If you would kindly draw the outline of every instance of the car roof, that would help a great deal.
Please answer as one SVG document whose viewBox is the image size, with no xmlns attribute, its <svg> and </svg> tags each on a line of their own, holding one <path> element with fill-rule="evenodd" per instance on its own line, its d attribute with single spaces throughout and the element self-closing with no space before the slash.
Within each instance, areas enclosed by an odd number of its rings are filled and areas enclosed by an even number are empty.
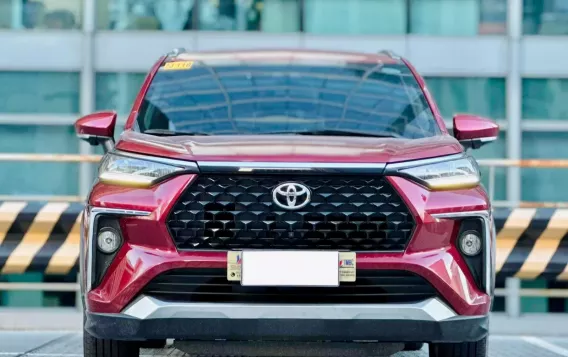
<svg viewBox="0 0 568 357">
<path fill-rule="evenodd" d="M 251 50 L 214 51 L 204 52 L 189 52 L 183 50 L 176 50 L 167 57 L 166 62 L 181 61 L 227 62 L 254 61 L 288 61 L 293 60 L 342 62 L 357 63 L 373 63 L 396 64 L 404 64 L 401 57 L 389 51 L 379 51 L 375 53 L 352 52 L 340 51 L 296 49 L 273 49 Z"/>
</svg>

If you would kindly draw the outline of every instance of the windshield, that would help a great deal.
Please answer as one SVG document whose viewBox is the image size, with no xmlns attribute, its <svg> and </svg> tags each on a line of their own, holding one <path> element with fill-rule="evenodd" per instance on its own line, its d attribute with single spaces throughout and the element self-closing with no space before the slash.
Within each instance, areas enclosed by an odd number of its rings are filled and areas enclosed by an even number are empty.
<svg viewBox="0 0 568 357">
<path fill-rule="evenodd" d="M 406 64 L 359 63 L 355 64 L 324 64 L 288 63 L 284 64 L 251 62 L 213 65 L 197 61 L 188 65 L 174 65 L 162 66 L 151 83 L 137 118 L 137 130 L 154 134 L 165 131 L 198 135 L 246 135 L 312 133 L 316 135 L 324 135 L 328 132 L 363 133 L 373 136 L 388 136 L 408 138 L 422 138 L 440 134 L 439 128 L 421 90 Z"/>
</svg>

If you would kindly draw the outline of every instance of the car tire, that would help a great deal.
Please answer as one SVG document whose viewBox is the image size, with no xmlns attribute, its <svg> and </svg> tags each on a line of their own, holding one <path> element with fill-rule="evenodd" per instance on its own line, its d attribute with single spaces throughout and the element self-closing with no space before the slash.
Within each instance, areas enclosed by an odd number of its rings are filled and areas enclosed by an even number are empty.
<svg viewBox="0 0 568 357">
<path fill-rule="evenodd" d="M 403 351 L 418 351 L 422 349 L 424 344 L 425 343 L 405 343 L 405 347 L 404 347 Z"/>
<path fill-rule="evenodd" d="M 103 339 L 99 339 L 92 336 L 84 330 L 83 335 L 84 357 L 140 357 L 140 349 L 138 344 L 134 342 L 123 341 Z"/>
<path fill-rule="evenodd" d="M 435 343 L 429 345 L 429 356 L 432 357 L 488 357 L 487 341 L 487 337 L 481 340 L 476 342 L 452 343 Z"/>
</svg>

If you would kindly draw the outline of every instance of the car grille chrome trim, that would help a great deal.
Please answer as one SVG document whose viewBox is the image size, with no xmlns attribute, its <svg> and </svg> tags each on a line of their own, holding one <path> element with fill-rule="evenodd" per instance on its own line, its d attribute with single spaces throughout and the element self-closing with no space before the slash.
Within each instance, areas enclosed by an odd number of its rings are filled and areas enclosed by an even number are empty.
<svg viewBox="0 0 568 357">
<path fill-rule="evenodd" d="M 450 319 L 459 315 L 438 298 L 427 299 L 421 302 L 402 304 L 367 304 L 363 305 L 341 304 L 331 305 L 295 304 L 242 304 L 228 303 L 224 304 L 214 303 L 181 303 L 166 301 L 146 296 L 141 296 L 123 310 L 122 315 L 144 320 L 157 319 L 191 318 L 234 319 L 305 319 L 364 320 L 368 319 L 377 320 L 392 320 L 400 319 L 409 320 L 440 321 Z"/>
<path fill-rule="evenodd" d="M 201 174 L 181 195 L 168 217 L 167 224 L 177 248 L 184 250 L 278 249 L 325 249 L 359 251 L 403 251 L 410 240 L 416 225 L 414 218 L 403 200 L 383 176 L 265 175 L 235 175 Z M 311 202 L 304 207 L 293 211 L 283 209 L 274 204 L 272 194 L 273 188 L 284 182 L 302 183 L 312 191 Z"/>
<path fill-rule="evenodd" d="M 478 211 L 474 211 L 456 212 L 432 214 L 432 217 L 439 219 L 460 219 L 472 217 L 482 218 L 483 224 L 485 272 L 485 280 L 486 292 L 488 295 L 492 295 L 493 291 L 495 268 L 495 227 L 493 223 L 493 219 L 492 212 L 488 210 L 482 210 Z"/>
<path fill-rule="evenodd" d="M 94 259 L 96 247 L 95 240 L 95 234 L 97 217 L 101 215 L 124 216 L 148 216 L 152 212 L 135 210 L 117 209 L 97 207 L 89 207 L 90 210 L 89 215 L 89 227 L 87 241 L 88 246 L 86 250 L 81 246 L 81 253 L 87 255 L 86 264 L 87 269 L 86 274 L 86 283 L 85 292 L 90 291 L 93 284 L 93 273 Z M 81 264 L 84 258 L 85 257 L 81 257 Z M 81 245 L 83 244 L 83 239 L 81 239 Z M 81 226 L 81 232 L 83 232 L 83 228 Z"/>
<path fill-rule="evenodd" d="M 206 173 L 225 173 L 229 172 L 234 173 L 241 173 L 245 172 L 252 173 L 262 173 L 277 172 L 284 173 L 288 172 L 317 173 L 359 173 L 382 174 L 386 166 L 386 163 L 328 163 L 306 162 L 254 162 L 222 161 L 198 161 L 197 164 L 201 172 Z"/>
</svg>

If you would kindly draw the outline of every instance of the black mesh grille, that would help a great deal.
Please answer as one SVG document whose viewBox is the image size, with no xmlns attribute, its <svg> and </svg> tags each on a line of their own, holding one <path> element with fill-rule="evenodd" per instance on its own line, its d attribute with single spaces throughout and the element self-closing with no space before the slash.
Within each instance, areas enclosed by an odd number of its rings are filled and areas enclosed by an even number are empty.
<svg viewBox="0 0 568 357">
<path fill-rule="evenodd" d="M 413 217 L 400 197 L 383 177 L 296 176 L 280 175 L 267 176 L 245 175 L 232 176 L 218 175 L 201 175 L 182 195 L 168 218 L 168 226 L 178 249 L 302 249 L 368 251 L 400 251 L 405 249 L 414 227 Z M 286 182 L 302 183 L 311 190 L 311 202 L 303 208 L 291 211 L 278 206 L 273 202 L 272 191 L 278 185 Z"/>
<path fill-rule="evenodd" d="M 343 283 L 338 287 L 303 287 L 299 288 L 285 287 L 242 287 L 239 282 L 231 282 L 226 279 L 226 269 L 178 269 L 161 274 L 155 278 L 143 289 L 142 294 L 166 300 L 189 302 L 282 303 L 389 303 L 421 301 L 436 296 L 435 289 L 422 277 L 406 271 L 369 270 L 357 270 L 357 282 Z"/>
</svg>

